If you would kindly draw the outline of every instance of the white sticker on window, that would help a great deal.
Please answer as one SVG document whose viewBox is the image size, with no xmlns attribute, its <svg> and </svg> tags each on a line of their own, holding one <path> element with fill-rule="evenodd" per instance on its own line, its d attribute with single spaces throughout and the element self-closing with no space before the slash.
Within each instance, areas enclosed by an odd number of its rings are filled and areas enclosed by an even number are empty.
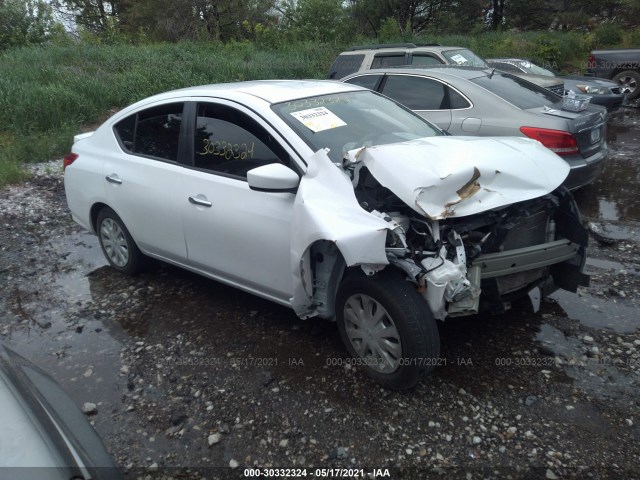
<svg viewBox="0 0 640 480">
<path fill-rule="evenodd" d="M 336 128 L 347 124 L 325 107 L 318 107 L 291 113 L 295 118 L 315 133 L 326 130 Z"/>
<path fill-rule="evenodd" d="M 457 54 L 451 57 L 451 59 L 455 62 L 459 64 L 467 63 L 468 61 L 464 56 L 460 54 Z"/>
</svg>

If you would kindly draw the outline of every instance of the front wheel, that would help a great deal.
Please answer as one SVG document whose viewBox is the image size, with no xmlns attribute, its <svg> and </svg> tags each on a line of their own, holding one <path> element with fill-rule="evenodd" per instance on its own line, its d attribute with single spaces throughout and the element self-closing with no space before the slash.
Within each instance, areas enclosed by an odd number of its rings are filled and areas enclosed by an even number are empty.
<svg viewBox="0 0 640 480">
<path fill-rule="evenodd" d="M 144 257 L 138 248 L 126 227 L 118 215 L 110 207 L 105 207 L 99 212 L 96 223 L 96 227 L 100 245 L 105 256 L 111 266 L 117 270 L 127 274 L 134 274 L 139 272 L 142 268 L 144 261 Z"/>
<path fill-rule="evenodd" d="M 613 80 L 617 82 L 621 85 L 621 89 L 622 93 L 626 94 L 627 99 L 631 100 L 636 98 L 640 96 L 640 72 L 631 70 L 627 70 L 620 73 L 613 77 Z"/>
<path fill-rule="evenodd" d="M 440 351 L 439 335 L 435 320 L 425 299 L 416 291 L 416 287 L 405 279 L 399 272 L 388 269 L 370 277 L 359 274 L 353 274 L 346 277 L 340 286 L 336 300 L 336 316 L 340 336 L 348 351 L 355 359 L 355 364 L 362 367 L 366 374 L 382 386 L 396 390 L 408 389 L 416 385 L 422 377 L 437 365 Z"/>
</svg>

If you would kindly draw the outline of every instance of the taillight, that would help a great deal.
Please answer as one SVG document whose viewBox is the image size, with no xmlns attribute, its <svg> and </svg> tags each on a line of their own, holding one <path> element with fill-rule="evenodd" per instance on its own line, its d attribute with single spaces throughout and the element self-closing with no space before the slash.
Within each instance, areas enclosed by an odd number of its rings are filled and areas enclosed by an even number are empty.
<svg viewBox="0 0 640 480">
<path fill-rule="evenodd" d="M 74 153 L 69 153 L 63 157 L 63 169 L 65 169 L 73 163 L 79 156 L 78 154 Z"/>
<path fill-rule="evenodd" d="M 520 130 L 523 134 L 530 138 L 537 140 L 552 151 L 561 156 L 571 155 L 579 153 L 579 150 L 574 136 L 570 133 L 563 131 L 530 127 L 521 127 Z"/>
<path fill-rule="evenodd" d="M 590 54 L 587 61 L 587 67 L 588 69 L 595 68 L 596 66 L 596 60 L 595 55 L 591 54 Z"/>
</svg>

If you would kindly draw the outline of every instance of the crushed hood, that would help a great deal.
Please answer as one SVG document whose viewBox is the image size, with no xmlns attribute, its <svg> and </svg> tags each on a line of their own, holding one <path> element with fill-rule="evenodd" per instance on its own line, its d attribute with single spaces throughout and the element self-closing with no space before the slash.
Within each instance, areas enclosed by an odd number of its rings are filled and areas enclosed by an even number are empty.
<svg viewBox="0 0 640 480">
<path fill-rule="evenodd" d="M 347 153 L 347 162 L 364 164 L 379 183 L 390 190 L 415 211 L 433 220 L 470 215 L 545 195 L 560 186 L 570 171 L 568 164 L 558 156 L 534 140 L 522 138 L 488 138 L 443 136 L 420 139 L 408 142 L 368 147 L 352 150 Z"/>
</svg>

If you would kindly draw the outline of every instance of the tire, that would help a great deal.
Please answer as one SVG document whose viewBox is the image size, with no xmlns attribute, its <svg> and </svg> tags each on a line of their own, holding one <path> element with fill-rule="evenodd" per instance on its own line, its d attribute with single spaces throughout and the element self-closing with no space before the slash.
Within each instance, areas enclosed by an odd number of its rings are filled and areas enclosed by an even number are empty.
<svg viewBox="0 0 640 480">
<path fill-rule="evenodd" d="M 109 263 L 111 267 L 121 272 L 131 275 L 135 274 L 142 270 L 145 256 L 141 253 L 126 227 L 118 215 L 110 207 L 105 207 L 99 212 L 96 223 L 96 230 L 101 248 L 105 257 Z"/>
<path fill-rule="evenodd" d="M 622 92 L 626 94 L 627 99 L 630 100 L 640 97 L 640 72 L 631 70 L 627 70 L 619 73 L 613 77 L 613 81 L 618 82 L 621 86 Z"/>
<path fill-rule="evenodd" d="M 363 369 L 368 376 L 384 387 L 395 390 L 411 389 L 429 372 L 437 365 L 440 352 L 439 334 L 435 320 L 425 299 L 416 291 L 416 287 L 405 279 L 399 272 L 388 268 L 370 278 L 360 272 L 346 276 L 339 288 L 336 299 L 336 316 L 339 333 L 349 353 L 354 359 L 355 364 Z M 384 328 L 386 337 L 375 336 L 365 329 Z M 367 335 L 366 340 L 359 335 Z"/>
</svg>

